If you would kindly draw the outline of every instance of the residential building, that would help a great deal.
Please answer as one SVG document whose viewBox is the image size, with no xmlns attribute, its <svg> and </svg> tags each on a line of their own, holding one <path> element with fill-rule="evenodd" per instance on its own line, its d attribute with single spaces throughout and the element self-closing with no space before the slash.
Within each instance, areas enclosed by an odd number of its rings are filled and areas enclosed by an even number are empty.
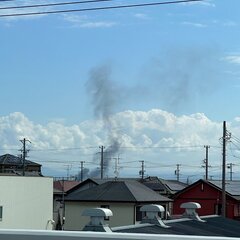
<svg viewBox="0 0 240 240">
<path fill-rule="evenodd" d="M 187 187 L 188 185 L 188 184 L 181 182 L 177 180 L 168 180 L 156 177 L 148 176 L 150 177 L 145 178 L 142 180 L 141 181 L 144 185 L 150 188 L 156 192 L 158 192 L 158 193 L 171 198 L 171 197 L 179 191 Z"/>
<path fill-rule="evenodd" d="M 66 180 L 63 178 L 60 180 L 54 181 L 53 184 L 54 189 L 53 192 L 53 219 L 55 223 L 54 228 L 54 229 L 58 230 L 62 230 L 63 228 L 64 220 L 64 200 L 70 190 L 80 183 L 79 181 L 71 180 Z"/>
<path fill-rule="evenodd" d="M 74 240 L 72 239 L 85 240 L 105 239 L 112 240 L 161 240 L 240 240 L 240 234 L 239 230 L 240 222 L 214 215 L 199 217 L 196 211 L 197 211 L 201 208 L 200 204 L 191 202 L 182 204 L 181 207 L 186 210 L 180 219 L 168 220 L 162 220 L 158 215 L 165 209 L 160 205 L 144 205 L 140 210 L 145 213 L 145 216 L 140 223 L 136 224 L 110 228 L 104 219 L 104 218 L 109 217 L 111 218 L 114 214 L 108 209 L 102 208 L 87 209 L 82 213 L 90 218 L 83 231 L 61 231 L 11 230 L 0 230 L 0 238 L 7 240 L 23 240 L 27 239 L 32 240 Z"/>
<path fill-rule="evenodd" d="M 78 184 L 72 188 L 68 190 L 68 194 L 69 193 L 73 191 L 75 192 L 84 190 L 104 183 L 110 181 L 116 181 L 114 180 L 121 181 L 128 181 L 130 180 L 137 181 L 143 184 L 157 193 L 171 198 L 174 194 L 188 186 L 187 184 L 176 180 L 167 180 L 163 179 L 153 176 L 154 177 L 150 176 L 148 177 L 143 179 L 139 178 L 116 178 L 118 179 L 112 178 L 99 179 L 95 178 L 89 178 L 82 182 Z"/>
<path fill-rule="evenodd" d="M 52 217 L 53 209 L 53 178 L 44 177 L 16 176 L 0 176 L 0 187 L 1 191 L 0 198 L 0 229 L 42 229 L 40 230 L 48 229 L 52 229 L 53 223 Z"/>
<path fill-rule="evenodd" d="M 142 214 L 140 211 L 141 206 L 151 203 L 159 204 L 163 205 L 167 213 L 169 208 L 169 204 L 172 200 L 168 198 L 156 193 L 152 190 L 137 181 L 130 180 L 126 181 L 108 181 L 104 183 L 88 189 L 80 191 L 72 192 L 65 198 L 65 221 L 64 230 L 81 230 L 87 222 L 89 220 L 81 215 L 83 210 L 87 208 L 92 208 L 97 207 L 108 208 L 112 210 L 116 215 L 108 220 L 111 227 L 116 226 L 127 224 L 134 224 L 142 219 Z"/>
<path fill-rule="evenodd" d="M 218 180 L 213 180 L 209 181 L 203 180 L 198 180 L 198 181 L 190 185 L 184 189 L 178 192 L 174 195 L 173 210 L 173 214 L 178 215 L 182 214 L 183 210 L 180 207 L 181 204 L 189 201 L 198 202 L 203 207 L 199 211 L 200 216 L 204 215 L 221 214 L 222 204 L 222 181 Z M 233 219 L 239 219 L 240 215 L 240 181 L 226 181 L 225 187 L 226 189 L 226 217 Z"/>
<path fill-rule="evenodd" d="M 23 175 L 23 165 L 24 167 L 24 175 L 29 176 L 42 176 L 41 169 L 41 165 L 37 163 L 27 160 L 24 161 L 24 163 L 23 163 L 23 159 L 20 157 L 15 156 L 10 154 L 5 154 L 0 156 L 0 175 Z"/>
</svg>

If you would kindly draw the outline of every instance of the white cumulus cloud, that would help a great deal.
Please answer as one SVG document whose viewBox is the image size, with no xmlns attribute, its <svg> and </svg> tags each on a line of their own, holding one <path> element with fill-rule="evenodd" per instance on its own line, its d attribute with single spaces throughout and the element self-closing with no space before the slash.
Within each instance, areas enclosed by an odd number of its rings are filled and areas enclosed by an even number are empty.
<svg viewBox="0 0 240 240">
<path fill-rule="evenodd" d="M 61 175 L 66 174 L 66 166 L 71 165 L 72 174 L 76 174 L 79 170 L 80 161 L 85 161 L 88 169 L 99 167 L 99 146 L 104 146 L 107 148 L 112 144 L 110 134 L 117 136 L 120 146 L 118 154 L 123 165 L 126 162 L 135 162 L 134 168 L 137 168 L 136 163 L 140 159 L 146 161 L 147 170 L 149 175 L 173 174 L 173 168 L 178 163 L 186 166 L 185 172 L 189 164 L 199 166 L 198 170 L 201 174 L 201 165 L 204 158 L 205 150 L 202 146 L 207 145 L 215 146 L 211 148 L 211 164 L 221 165 L 221 145 L 218 144 L 222 134 L 222 123 L 211 121 L 207 116 L 202 113 L 178 116 L 160 109 L 153 109 L 148 111 L 124 111 L 111 116 L 111 122 L 113 125 L 112 132 L 106 132 L 104 125 L 100 120 L 91 120 L 68 126 L 58 122 L 50 122 L 44 125 L 33 122 L 22 113 L 18 112 L 12 113 L 6 116 L 0 116 L 0 146 L 2 154 L 6 153 L 19 154 L 18 150 L 21 146 L 20 140 L 27 137 L 32 143 L 27 145 L 30 148 L 29 159 L 40 163 L 54 173 L 57 171 L 61 172 Z M 240 133 L 240 124 L 239 117 L 236 117 L 230 125 L 235 133 Z M 113 174 L 113 167 L 110 160 L 108 175 Z M 171 166 L 167 171 L 160 168 L 167 164 Z M 125 174 L 132 169 L 129 165 L 129 169 L 125 169 Z M 151 168 L 152 163 L 159 167 Z"/>
</svg>

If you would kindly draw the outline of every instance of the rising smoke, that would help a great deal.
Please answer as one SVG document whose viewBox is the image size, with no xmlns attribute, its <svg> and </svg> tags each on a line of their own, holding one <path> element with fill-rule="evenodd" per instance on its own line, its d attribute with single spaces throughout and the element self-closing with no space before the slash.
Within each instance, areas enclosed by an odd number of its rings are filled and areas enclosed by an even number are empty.
<svg viewBox="0 0 240 240">
<path fill-rule="evenodd" d="M 111 162 L 112 158 L 115 157 L 119 150 L 121 143 L 121 136 L 117 130 L 117 126 L 114 123 L 112 116 L 116 107 L 118 98 L 118 91 L 117 86 L 111 79 L 111 70 L 110 66 L 105 65 L 105 66 L 98 67 L 91 70 L 89 80 L 88 78 L 87 87 L 88 93 L 90 94 L 94 111 L 95 117 L 103 122 L 103 127 L 106 134 L 108 142 L 104 144 L 108 145 L 104 151 L 104 175 L 106 175 L 109 169 Z M 89 171 L 89 176 L 94 177 L 100 177 L 100 169 L 96 169 L 90 172 Z M 96 155 L 93 160 L 97 164 L 100 160 L 100 155 Z"/>
<path fill-rule="evenodd" d="M 127 89 L 124 91 L 126 95 L 123 99 L 134 101 L 138 100 L 141 105 L 147 104 L 156 108 L 164 109 L 170 112 L 177 113 L 183 113 L 187 110 L 195 111 L 199 101 L 202 101 L 206 97 L 219 89 L 224 80 L 223 68 L 220 60 L 221 54 L 218 49 L 199 46 L 189 47 L 176 48 L 167 48 L 163 50 L 156 56 L 146 63 L 142 68 L 137 77 L 138 80 L 136 85 L 131 89 Z"/>
</svg>

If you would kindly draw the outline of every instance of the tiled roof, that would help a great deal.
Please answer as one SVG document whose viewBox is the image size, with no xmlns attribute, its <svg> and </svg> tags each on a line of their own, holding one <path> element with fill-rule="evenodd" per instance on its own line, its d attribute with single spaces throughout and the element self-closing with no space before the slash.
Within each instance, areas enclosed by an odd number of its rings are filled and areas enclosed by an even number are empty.
<svg viewBox="0 0 240 240">
<path fill-rule="evenodd" d="M 170 190 L 176 192 L 181 190 L 187 187 L 188 185 L 188 184 L 175 180 L 165 180 L 161 179 L 162 183 L 166 185 Z"/>
<path fill-rule="evenodd" d="M 6 155 L 1 155 L 0 158 L 0 164 L 5 165 L 21 165 L 23 164 L 22 159 L 22 158 L 9 154 L 4 154 Z M 41 166 L 40 164 L 27 160 L 25 160 L 25 165 L 30 165 Z"/>
<path fill-rule="evenodd" d="M 168 198 L 156 193 L 152 190 L 137 181 L 130 180 L 128 181 L 109 181 L 102 184 L 83 191 L 74 193 L 74 192 L 70 193 L 66 200 L 67 201 L 99 201 L 122 202 L 166 202 L 173 201 Z"/>
<path fill-rule="evenodd" d="M 152 189 L 152 190 L 159 191 L 166 191 L 172 194 L 183 189 L 188 186 L 187 184 L 176 180 L 167 180 L 156 177 L 148 177 L 143 180 L 143 184 Z"/>
<path fill-rule="evenodd" d="M 57 180 L 59 181 L 54 181 L 54 188 L 55 188 L 61 191 L 67 192 L 76 186 L 81 182 L 77 181 L 67 180 L 62 181 L 64 180 Z"/>
</svg>

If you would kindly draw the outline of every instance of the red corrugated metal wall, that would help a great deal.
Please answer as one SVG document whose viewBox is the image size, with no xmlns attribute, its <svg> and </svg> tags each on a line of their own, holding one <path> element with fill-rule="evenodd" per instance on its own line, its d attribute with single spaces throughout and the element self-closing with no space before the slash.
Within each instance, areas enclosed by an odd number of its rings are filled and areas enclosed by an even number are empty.
<svg viewBox="0 0 240 240">
<path fill-rule="evenodd" d="M 173 208 L 173 215 L 179 215 L 183 214 L 184 210 L 180 208 L 180 205 L 185 202 L 197 202 L 201 205 L 201 209 L 196 210 L 200 216 L 205 215 L 220 214 L 221 212 L 221 199 L 222 193 L 218 190 L 204 182 L 200 182 L 196 185 L 195 185 L 191 188 L 181 193 L 174 199 Z M 238 204 L 237 201 L 231 198 L 227 198 L 227 206 L 226 208 L 227 214 L 226 214 L 228 218 L 234 218 L 234 207 Z"/>
</svg>

